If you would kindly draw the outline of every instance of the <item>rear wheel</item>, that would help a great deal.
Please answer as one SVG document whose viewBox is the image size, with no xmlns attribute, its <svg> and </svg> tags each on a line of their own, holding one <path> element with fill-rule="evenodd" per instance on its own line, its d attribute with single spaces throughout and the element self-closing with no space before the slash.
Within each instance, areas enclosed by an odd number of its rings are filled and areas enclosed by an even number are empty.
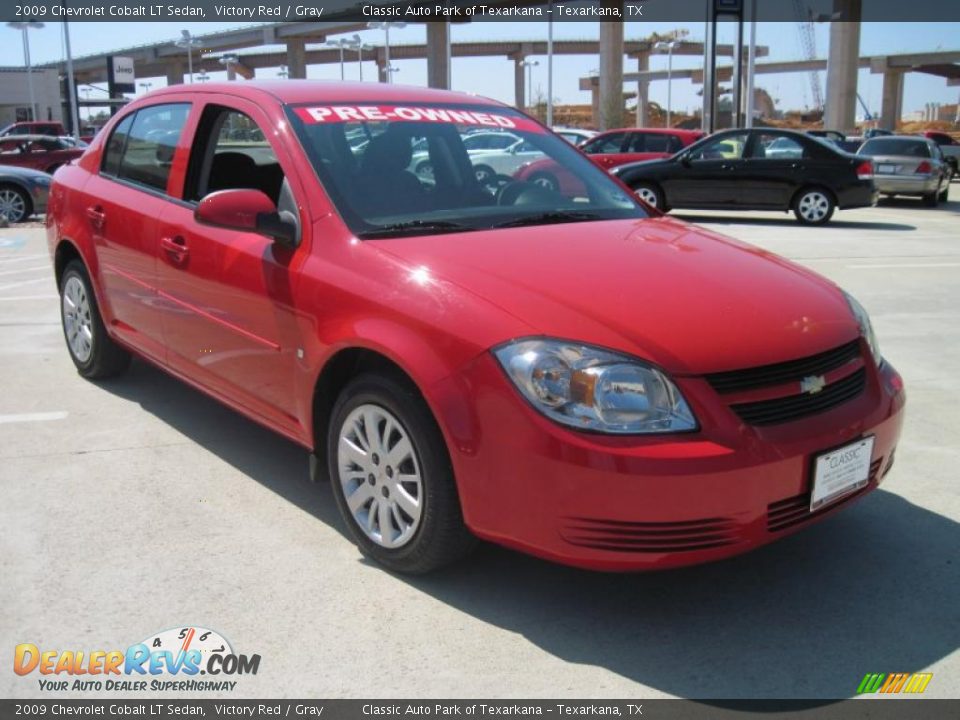
<svg viewBox="0 0 960 720">
<path fill-rule="evenodd" d="M 121 374 L 129 367 L 130 354 L 111 339 L 105 329 L 86 269 L 77 259 L 67 265 L 62 277 L 60 286 L 62 327 L 70 356 L 80 374 L 89 379 L 107 378 Z"/>
<path fill-rule="evenodd" d="M 832 197 L 826 190 L 819 188 L 806 188 L 797 195 L 794 202 L 794 213 L 799 223 L 814 225 L 824 224 L 830 220 L 835 209 L 835 204 Z"/>
<path fill-rule="evenodd" d="M 392 570 L 414 574 L 426 573 L 463 557 L 476 543 L 464 524 L 452 469 L 443 438 L 427 405 L 413 387 L 404 379 L 390 375 L 369 373 L 358 376 L 345 387 L 334 406 L 327 444 L 328 469 L 336 502 L 351 534 L 362 552 Z"/>
<path fill-rule="evenodd" d="M 927 207 L 935 208 L 938 204 L 939 200 L 939 195 L 937 191 L 927 194 L 922 197 L 923 204 Z"/>
<path fill-rule="evenodd" d="M 657 185 L 642 183 L 635 186 L 633 189 L 636 196 L 647 204 L 657 209 L 664 210 L 664 202 L 662 193 Z"/>
<path fill-rule="evenodd" d="M 0 216 L 4 217 L 9 223 L 18 223 L 24 221 L 32 214 L 32 205 L 29 196 L 26 192 L 19 188 L 11 186 L 0 186 Z"/>
<path fill-rule="evenodd" d="M 948 183 L 940 193 L 938 197 L 939 202 L 947 202 L 948 200 L 949 193 L 950 187 L 948 179 Z"/>
</svg>

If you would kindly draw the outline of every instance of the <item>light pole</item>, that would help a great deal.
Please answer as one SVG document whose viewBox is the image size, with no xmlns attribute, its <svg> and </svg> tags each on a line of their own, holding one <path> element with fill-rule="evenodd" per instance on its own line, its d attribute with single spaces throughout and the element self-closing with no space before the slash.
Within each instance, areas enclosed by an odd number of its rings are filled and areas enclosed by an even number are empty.
<svg viewBox="0 0 960 720">
<path fill-rule="evenodd" d="M 539 65 L 539 61 L 535 60 L 528 60 L 524 59 L 521 63 L 522 66 L 526 68 L 526 81 L 525 104 L 527 108 L 531 108 L 532 88 L 532 68 Z"/>
<path fill-rule="evenodd" d="M 660 41 L 655 44 L 655 49 L 661 50 L 666 49 L 668 56 L 668 65 L 667 80 L 668 84 L 667 95 L 667 104 L 666 127 L 671 127 L 672 84 L 672 53 L 675 47 L 679 44 L 679 40 L 672 40 L 670 41 Z"/>
<path fill-rule="evenodd" d="M 85 101 L 89 101 L 89 96 L 91 91 L 91 87 L 84 87 L 79 90 L 83 93 Z M 90 121 L 91 114 L 89 104 L 86 109 L 87 109 L 87 121 Z"/>
<path fill-rule="evenodd" d="M 365 50 L 373 49 L 373 47 L 363 41 L 359 34 L 354 34 L 350 45 L 352 48 L 357 50 L 358 54 L 359 80 L 363 82 L 362 62 L 363 64 L 362 52 Z"/>
<path fill-rule="evenodd" d="M 325 45 L 332 47 L 337 47 L 339 50 L 340 72 L 341 81 L 345 80 L 344 52 L 345 48 L 353 47 L 354 42 L 340 37 L 337 41 L 327 41 Z"/>
<path fill-rule="evenodd" d="M 188 55 L 188 72 L 191 85 L 193 82 L 192 49 L 193 46 L 201 46 L 203 42 L 192 36 L 188 30 L 183 29 L 181 38 L 176 41 L 176 45 L 182 48 L 186 48 Z"/>
<path fill-rule="evenodd" d="M 74 138 L 79 141 L 80 132 L 79 113 L 76 91 L 77 93 L 74 71 L 69 28 L 69 22 L 63 21 L 62 26 L 66 57 L 67 67 L 67 74 L 69 98 L 69 102 Z"/>
<path fill-rule="evenodd" d="M 44 23 L 37 21 L 22 21 L 20 22 L 8 22 L 7 26 L 13 29 L 21 30 L 23 42 L 25 63 L 27 69 L 30 106 L 30 120 L 36 120 L 36 107 L 32 77 L 32 69 L 30 57 L 28 29 L 41 29 L 45 26 Z"/>
<path fill-rule="evenodd" d="M 397 70 L 392 69 L 390 58 L 390 49 L 389 32 L 391 27 L 402 28 L 406 26 L 405 22 L 377 22 L 368 22 L 367 27 L 371 29 L 382 29 L 385 34 L 385 57 L 384 55 L 386 74 L 386 83 L 392 83 L 391 74 Z"/>
<path fill-rule="evenodd" d="M 553 123 L 553 23 L 551 18 L 548 22 L 547 53 L 547 96 L 546 123 L 548 127 L 552 127 Z M 549 8 L 552 14 L 553 5 L 551 1 Z"/>
<path fill-rule="evenodd" d="M 141 82 L 137 84 L 140 86 L 138 87 L 142 88 L 145 93 L 150 91 L 152 87 L 152 83 L 150 82 Z"/>
</svg>

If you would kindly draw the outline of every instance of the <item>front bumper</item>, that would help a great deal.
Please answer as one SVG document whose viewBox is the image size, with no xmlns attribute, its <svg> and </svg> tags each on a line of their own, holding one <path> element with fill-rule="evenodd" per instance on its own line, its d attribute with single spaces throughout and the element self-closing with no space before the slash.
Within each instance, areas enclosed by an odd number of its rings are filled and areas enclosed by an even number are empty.
<svg viewBox="0 0 960 720">
<path fill-rule="evenodd" d="M 874 181 L 879 192 L 885 194 L 926 195 L 936 192 L 939 188 L 939 177 L 922 175 L 914 176 L 888 175 L 874 175 Z"/>
<path fill-rule="evenodd" d="M 762 428 L 744 425 L 699 378 L 676 379 L 703 424 L 703 431 L 685 435 L 633 437 L 580 433 L 553 424 L 525 403 L 489 354 L 482 355 L 463 372 L 434 387 L 433 402 L 450 448 L 466 523 L 479 537 L 558 562 L 597 570 L 620 571 L 662 568 L 707 562 L 742 553 L 790 534 L 875 489 L 891 466 L 901 427 L 904 398 L 901 379 L 888 363 L 872 372 L 862 395 L 834 409 L 794 422 Z M 867 435 L 876 436 L 868 487 L 813 514 L 808 511 L 813 457 Z"/>
</svg>

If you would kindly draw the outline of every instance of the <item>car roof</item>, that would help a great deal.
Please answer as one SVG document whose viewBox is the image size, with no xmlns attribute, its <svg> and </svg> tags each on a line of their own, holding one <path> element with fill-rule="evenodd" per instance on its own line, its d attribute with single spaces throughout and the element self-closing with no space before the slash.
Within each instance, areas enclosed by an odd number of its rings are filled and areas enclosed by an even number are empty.
<svg viewBox="0 0 960 720">
<path fill-rule="evenodd" d="M 611 129 L 598 134 L 596 137 L 612 133 L 639 133 L 660 134 L 693 135 L 698 136 L 704 133 L 700 130 L 693 130 L 674 128 L 649 128 L 625 127 L 623 128 Z"/>
<path fill-rule="evenodd" d="M 267 97 L 284 104 L 297 104 L 322 102 L 435 103 L 450 103 L 509 107 L 498 101 L 467 93 L 386 83 L 278 79 L 268 80 L 214 82 L 173 85 L 150 92 L 138 101 L 137 105 L 170 94 L 208 94 L 223 93 L 254 100 L 263 100 Z"/>
</svg>

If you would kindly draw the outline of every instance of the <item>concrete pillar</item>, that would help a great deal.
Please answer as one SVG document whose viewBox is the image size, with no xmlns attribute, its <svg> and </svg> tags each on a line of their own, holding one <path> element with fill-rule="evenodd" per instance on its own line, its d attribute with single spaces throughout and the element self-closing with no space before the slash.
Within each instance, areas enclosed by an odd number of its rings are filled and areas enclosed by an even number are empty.
<svg viewBox="0 0 960 720">
<path fill-rule="evenodd" d="M 649 81 L 645 79 L 640 79 L 637 83 L 637 96 L 638 100 L 637 127 L 646 127 L 650 124 L 649 101 Z M 644 52 L 637 55 L 637 68 L 640 73 L 649 69 L 649 52 Z"/>
<path fill-rule="evenodd" d="M 599 78 L 590 78 L 595 81 L 591 85 L 591 125 L 596 128 L 600 127 L 601 120 L 599 82 Z"/>
<path fill-rule="evenodd" d="M 841 20 L 831 22 L 827 76 L 824 121 L 824 127 L 844 131 L 853 130 L 855 126 L 857 81 L 859 65 L 861 0 L 834 0 L 834 13 L 839 12 Z"/>
<path fill-rule="evenodd" d="M 172 61 L 172 60 L 167 63 L 166 71 L 167 86 L 179 84 L 183 84 L 184 80 L 184 64 L 179 61 Z"/>
<path fill-rule="evenodd" d="M 883 75 L 880 127 L 892 131 L 896 130 L 897 123 L 902 115 L 902 106 L 904 75 L 903 70 L 888 69 Z"/>
<path fill-rule="evenodd" d="M 432 88 L 448 89 L 449 68 L 446 54 L 449 32 L 449 25 L 445 22 L 430 22 L 425 24 L 427 29 L 426 41 L 428 86 Z"/>
<path fill-rule="evenodd" d="M 515 107 L 523 109 L 526 103 L 525 72 L 526 69 L 523 63 L 526 57 L 520 56 L 513 57 L 514 63 L 515 106 Z"/>
<path fill-rule="evenodd" d="M 605 130 L 623 125 L 623 68 L 624 26 L 622 22 L 599 22 L 599 29 L 600 73 L 599 100 L 599 130 Z M 620 4 L 604 2 L 604 6 Z"/>
<path fill-rule="evenodd" d="M 286 41 L 286 53 L 287 57 L 286 62 L 288 75 L 286 76 L 291 79 L 306 79 L 306 58 L 305 41 L 301 39 L 294 39 Z"/>
</svg>

